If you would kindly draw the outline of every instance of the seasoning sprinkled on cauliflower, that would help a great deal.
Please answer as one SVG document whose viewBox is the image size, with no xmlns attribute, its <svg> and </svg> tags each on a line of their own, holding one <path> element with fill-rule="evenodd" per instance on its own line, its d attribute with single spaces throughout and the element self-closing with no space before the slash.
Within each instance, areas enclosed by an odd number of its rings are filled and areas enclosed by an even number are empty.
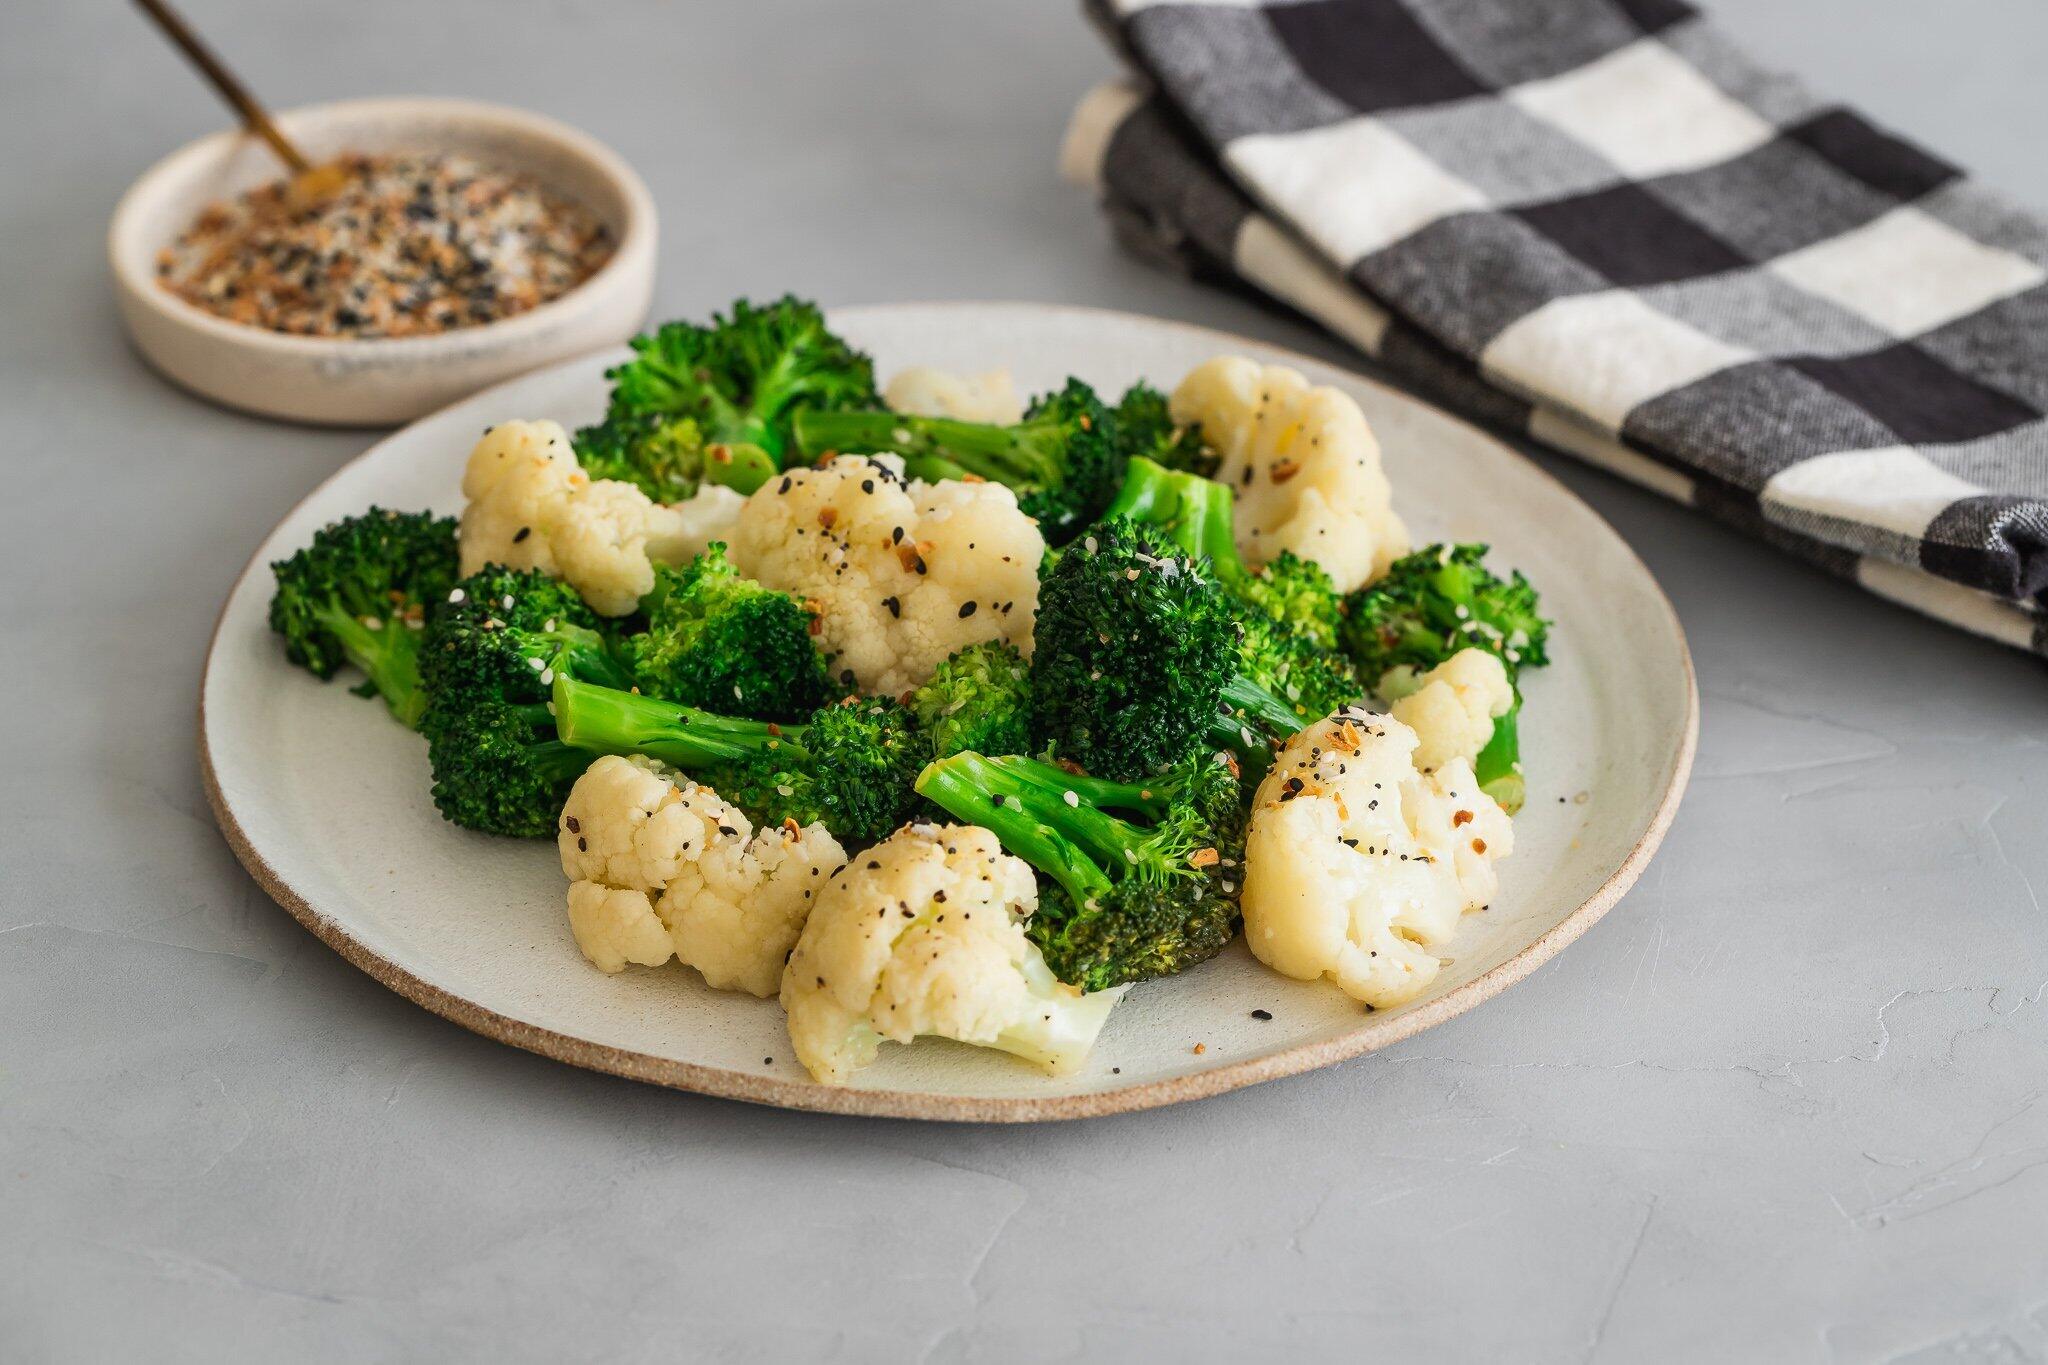
<svg viewBox="0 0 2048 1365">
<path fill-rule="evenodd" d="M 1334 387 L 1311 387 L 1300 372 L 1239 357 L 1217 357 L 1189 372 L 1170 398 L 1171 419 L 1181 426 L 1199 425 L 1202 442 L 1218 459 L 1214 478 L 1236 490 L 1234 527 L 1241 554 L 1256 568 L 1287 550 L 1324 568 L 1340 593 L 1372 581 L 1409 547 L 1406 527 L 1391 509 L 1391 488 L 1382 468 L 1379 446 L 1355 400 Z"/>
<path fill-rule="evenodd" d="M 1493 737 L 1496 718 L 1506 715 L 1514 704 L 1515 694 L 1502 661 L 1494 654 L 1478 648 L 1466 648 L 1413 680 L 1413 689 L 1391 701 L 1390 714 L 1416 732 L 1419 742 L 1412 762 L 1421 772 L 1435 771 L 1456 757 L 1473 762 Z"/>
<path fill-rule="evenodd" d="M 466 576 L 494 563 L 515 569 L 536 569 L 569 582 L 600 615 L 629 614 L 653 584 L 653 562 L 683 562 L 725 533 L 741 502 L 737 494 L 722 487 L 707 488 L 689 502 L 672 507 L 654 503 L 634 485 L 614 480 L 592 480 L 579 468 L 568 434 L 555 421 L 512 421 L 493 426 L 474 447 L 464 473 L 463 492 L 468 501 L 459 526 L 462 571 Z"/>
<path fill-rule="evenodd" d="M 1006 640 L 1029 654 L 1044 539 L 1006 486 L 949 480 L 934 484 L 905 480 L 894 457 L 840 456 L 821 466 L 791 469 L 750 496 L 734 527 L 728 551 L 736 567 L 765 585 L 816 603 L 820 612 L 819 644 L 839 681 L 868 693 L 896 694 L 920 684 L 954 651 L 986 640 Z"/>
<path fill-rule="evenodd" d="M 908 825 L 858 857 L 822 891 L 783 974 L 781 997 L 796 1055 L 818 1081 L 839 1085 L 876 1058 L 881 1040 L 909 1044 L 920 1036 L 939 1036 L 1014 1053 L 1057 1075 L 1072 1072 L 1086 1058 L 1123 988 L 1086 995 L 1057 981 L 1021 928 L 1037 904 L 1036 882 L 1030 866 L 1003 851 L 994 834 L 977 826 Z"/>
<path fill-rule="evenodd" d="M 883 400 L 895 412 L 1004 426 L 1017 424 L 1023 419 L 1024 407 L 1008 370 L 998 369 L 972 375 L 960 375 L 929 367 L 914 367 L 898 372 L 886 385 Z"/>
<path fill-rule="evenodd" d="M 1300 732 L 1284 747 L 1256 793 L 1247 846 L 1242 908 L 1247 942 L 1261 962 L 1296 980 L 1327 978 L 1368 1006 L 1384 1008 L 1410 1001 L 1428 987 L 1441 965 L 1430 950 L 1450 940 L 1464 911 L 1489 903 L 1498 886 L 1494 862 L 1512 851 L 1511 821 L 1494 801 L 1480 790 L 1467 760 L 1454 757 L 1427 775 L 1415 768 L 1416 733 L 1401 721 L 1349 706 Z"/>
<path fill-rule="evenodd" d="M 775 994 L 785 961 L 828 877 L 845 864 L 844 850 L 821 824 L 754 831 L 745 816 L 710 789 L 682 778 L 649 758 L 600 757 L 573 786 L 558 823 L 558 849 L 569 886 L 568 911 L 572 931 L 584 955 L 603 972 L 619 972 L 628 963 L 659 967 L 673 956 L 699 971 L 713 988 L 742 990 L 764 998 Z"/>
</svg>

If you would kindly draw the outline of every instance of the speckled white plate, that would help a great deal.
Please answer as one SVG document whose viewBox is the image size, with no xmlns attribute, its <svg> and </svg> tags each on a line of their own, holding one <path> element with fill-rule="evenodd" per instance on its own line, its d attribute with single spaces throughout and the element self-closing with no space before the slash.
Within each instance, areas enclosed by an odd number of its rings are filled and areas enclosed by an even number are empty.
<svg viewBox="0 0 2048 1365">
<path fill-rule="evenodd" d="M 375 706 L 289 666 L 265 625 L 271 562 L 305 543 L 317 526 L 370 505 L 457 511 L 462 460 L 484 426 L 515 416 L 593 421 L 605 400 L 602 355 L 517 379 L 428 417 L 377 444 L 314 491 L 262 543 L 223 608 L 201 691 L 200 756 L 215 812 L 234 850 L 265 889 L 332 948 L 397 992 L 478 1032 L 567 1062 L 694 1091 L 796 1108 L 934 1119 L 1021 1121 L 1093 1115 L 1179 1102 L 1319 1066 L 1384 1046 L 1474 1006 L 1528 974 L 1591 925 L 1641 874 L 1675 811 L 1694 751 L 1698 702 L 1680 624 L 1645 566 L 1598 516 L 1549 476 L 1492 438 L 1400 392 L 1266 344 L 1189 326 L 1101 311 L 1016 304 L 938 304 L 840 310 L 832 320 L 887 373 L 913 362 L 969 371 L 1008 365 L 1025 391 L 1047 388 L 1073 372 L 1110 391 L 1142 377 L 1165 386 L 1208 357 L 1229 351 L 1291 364 L 1358 397 L 1380 438 L 1400 509 L 1419 539 L 1487 539 L 1497 562 L 1527 571 L 1556 621 L 1552 666 L 1527 678 L 1524 744 L 1530 795 L 1493 909 L 1468 917 L 1431 992 L 1404 1008 L 1369 1014 L 1329 985 L 1289 982 L 1257 964 L 1240 945 L 1185 976 L 1138 986 L 1118 1008 L 1084 1073 L 1054 1081 L 1006 1055 L 937 1041 L 892 1048 L 850 1088 L 816 1086 L 793 1059 L 776 1004 L 712 991 L 679 965 L 607 976 L 588 967 L 572 943 L 554 846 L 475 836 L 441 822 L 428 800 L 424 745 Z"/>
</svg>

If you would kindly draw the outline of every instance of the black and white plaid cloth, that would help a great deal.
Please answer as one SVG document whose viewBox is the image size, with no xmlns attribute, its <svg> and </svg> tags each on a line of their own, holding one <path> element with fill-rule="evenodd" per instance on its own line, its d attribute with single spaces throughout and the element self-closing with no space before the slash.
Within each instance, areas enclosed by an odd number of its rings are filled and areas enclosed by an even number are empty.
<svg viewBox="0 0 2048 1365">
<path fill-rule="evenodd" d="M 1241 282 L 1320 321 L 1428 395 L 1475 418 L 1580 456 L 1723 519 L 1891 599 L 1983 635 L 2048 654 L 2048 226 L 1937 159 L 1755 62 L 1678 0 L 1100 0 L 1095 9 L 1138 78 L 1093 91 L 1076 112 L 1063 156 L 1069 176 L 1098 187 L 1120 237 L 1135 250 L 1184 269 Z"/>
</svg>

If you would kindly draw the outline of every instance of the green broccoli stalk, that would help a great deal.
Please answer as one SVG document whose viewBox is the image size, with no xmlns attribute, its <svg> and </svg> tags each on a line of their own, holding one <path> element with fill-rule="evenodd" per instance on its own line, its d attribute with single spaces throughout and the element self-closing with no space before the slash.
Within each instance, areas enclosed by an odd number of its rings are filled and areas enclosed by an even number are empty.
<svg viewBox="0 0 2048 1365">
<path fill-rule="evenodd" d="M 1335 650 L 1344 615 L 1342 598 L 1322 567 L 1286 551 L 1256 572 L 1245 565 L 1236 544 L 1233 527 L 1234 494 L 1229 487 L 1193 473 L 1167 467 L 1141 455 L 1130 460 L 1121 488 L 1103 512 L 1104 519 L 1120 516 L 1154 526 L 1184 551 L 1209 558 L 1215 577 L 1247 607 L 1324 650 Z"/>
<path fill-rule="evenodd" d="M 1030 690 L 1028 666 L 1015 646 L 999 640 L 979 643 L 956 652 L 940 664 L 931 678 L 912 691 L 907 702 L 920 728 L 929 736 L 935 758 L 968 750 L 997 755 L 1024 753 L 1029 747 Z"/>
<path fill-rule="evenodd" d="M 1511 815 L 1521 807 L 1526 792 L 1519 761 L 1520 669 L 1546 665 L 1549 623 L 1541 614 L 1537 592 L 1518 571 L 1505 580 L 1484 568 L 1485 544 L 1438 544 L 1396 560 L 1384 577 L 1349 597 L 1342 643 L 1364 678 L 1374 680 L 1374 689 L 1389 701 L 1413 689 L 1419 676 L 1465 648 L 1478 647 L 1501 658 L 1516 693 L 1509 713 L 1495 719 L 1493 736 L 1474 762 L 1475 775 L 1484 789 Z"/>
<path fill-rule="evenodd" d="M 752 478 L 764 460 L 779 469 L 790 446 L 789 421 L 806 409 L 870 408 L 877 404 L 871 361 L 829 330 L 817 305 L 787 296 L 764 307 L 737 300 L 729 317 L 714 315 L 709 327 L 675 321 L 632 341 L 636 358 L 607 372 L 614 385 L 606 421 L 625 423 L 633 417 L 691 418 L 708 461 L 717 461 L 720 448 Z"/>
<path fill-rule="evenodd" d="M 805 411 L 794 422 L 797 447 L 805 454 L 894 452 L 903 456 L 909 476 L 931 480 L 968 474 L 1007 485 L 1017 492 L 1021 509 L 1037 520 L 1049 543 L 1060 544 L 1095 517 L 1113 493 L 1124 460 L 1115 443 L 1113 416 L 1089 386 L 1071 378 L 1064 388 L 1034 401 L 1021 424 L 1004 426 L 881 411 Z"/>
<path fill-rule="evenodd" d="M 1201 758 L 1140 783 L 1119 783 L 1071 774 L 1038 760 L 964 752 L 935 762 L 918 777 L 917 790 L 958 819 L 991 829 L 1009 852 L 1031 864 L 1049 880 L 1026 930 L 1060 979 L 1088 991 L 1180 972 L 1217 954 L 1235 933 L 1243 828 L 1237 777 L 1214 757 Z M 1111 813 L 1114 809 L 1140 817 L 1135 821 Z"/>
<path fill-rule="evenodd" d="M 1493 734 L 1474 760 L 1474 775 L 1481 787 L 1510 815 L 1518 813 L 1526 800 L 1526 785 L 1520 762 L 1519 745 L 1519 714 L 1522 707 L 1522 695 L 1517 687 L 1510 710 L 1494 720 Z"/>
<path fill-rule="evenodd" d="M 542 573 L 491 566 L 455 584 L 435 607 L 421 648 L 420 669 L 428 700 L 418 728 L 427 736 L 435 804 L 446 818 L 462 827 L 517 837 L 549 836 L 568 790 L 591 757 L 560 743 L 547 705 L 556 678 L 572 674 L 627 687 L 632 677 L 615 656 L 598 619 L 572 589 Z"/>
<path fill-rule="evenodd" d="M 321 528 L 307 547 L 271 566 L 277 584 L 269 609 L 269 627 L 283 637 L 288 658 L 324 681 L 348 663 L 362 671 L 367 680 L 355 690 L 361 695 L 382 697 L 394 718 L 416 728 L 425 706 L 417 656 L 429 606 L 445 595 L 459 573 L 454 520 L 423 513 L 401 513 L 375 508 Z"/>
<path fill-rule="evenodd" d="M 1117 520 L 1099 523 L 1065 552 L 1041 585 L 1032 664 L 1032 737 L 1034 749 L 1074 761 L 1086 770 L 1117 780 L 1136 780 L 1186 762 L 1206 746 L 1231 748 L 1256 771 L 1269 760 L 1272 744 L 1297 732 L 1309 717 L 1244 669 L 1240 649 L 1244 637 L 1235 602 L 1212 577 L 1206 559 L 1181 555 L 1175 546 L 1146 524 Z"/>
<path fill-rule="evenodd" d="M 840 838 L 869 842 L 885 836 L 913 814 L 917 801 L 911 783 L 931 752 L 906 708 L 887 699 L 863 698 L 819 708 L 804 725 L 788 726 L 733 717 L 587 682 L 558 671 L 552 677 L 553 722 L 563 743 L 586 753 L 635 754 L 656 758 L 705 782 L 762 823 L 822 823 Z"/>
<path fill-rule="evenodd" d="M 765 720 L 796 721 L 808 715 L 830 698 L 831 685 L 824 658 L 813 643 L 817 617 L 792 595 L 767 588 L 734 570 L 721 543 L 715 543 L 684 567 L 656 566 L 654 588 L 640 603 L 647 629 L 624 640 L 621 646 L 641 690 L 695 707 Z"/>
<path fill-rule="evenodd" d="M 631 482 L 658 503 L 673 503 L 691 497 L 707 484 L 724 485 L 743 495 L 752 493 L 777 472 L 774 460 L 759 447 L 706 443 L 695 419 L 658 414 L 621 412 L 608 415 L 603 422 L 577 430 L 573 441 L 579 464 L 591 478 Z"/>
</svg>

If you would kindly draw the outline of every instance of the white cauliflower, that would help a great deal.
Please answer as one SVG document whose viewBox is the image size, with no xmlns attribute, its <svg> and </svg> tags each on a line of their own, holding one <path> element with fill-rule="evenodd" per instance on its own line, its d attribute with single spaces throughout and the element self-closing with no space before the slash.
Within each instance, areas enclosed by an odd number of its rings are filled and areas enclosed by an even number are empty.
<svg viewBox="0 0 2048 1365">
<path fill-rule="evenodd" d="M 679 777 L 651 759 L 604 756 L 598 759 L 573 786 L 558 823 L 558 851 L 569 879 L 568 915 L 578 946 L 594 965 L 610 974 L 630 963 L 658 967 L 674 956 L 717 989 L 739 989 L 764 998 L 775 994 L 787 956 L 824 884 L 846 861 L 843 849 L 822 824 L 755 831 L 746 817 L 710 789 Z"/>
<path fill-rule="evenodd" d="M 1467 760 L 1453 757 L 1431 774 L 1416 770 L 1416 733 L 1400 721 L 1353 705 L 1301 731 L 1284 747 L 1256 794 L 1247 843 L 1242 907 L 1246 939 L 1255 956 L 1284 975 L 1307 981 L 1326 976 L 1354 998 L 1379 1009 L 1412 1000 L 1432 982 L 1441 964 L 1430 950 L 1450 940 L 1464 911 L 1488 904 L 1498 887 L 1494 862 L 1512 851 L 1511 822 L 1493 799 L 1480 790 Z"/>
<path fill-rule="evenodd" d="M 1008 370 L 998 369 L 974 375 L 960 375 L 929 367 L 914 367 L 900 371 L 889 380 L 883 395 L 886 405 L 895 412 L 999 425 L 1014 425 L 1022 420 L 1024 408 Z"/>
<path fill-rule="evenodd" d="M 1056 980 L 1021 927 L 1036 907 L 1037 887 L 1031 867 L 1003 851 L 994 834 L 977 826 L 907 825 L 827 882 L 784 972 L 780 997 L 797 1057 L 821 1083 L 840 1084 L 875 1059 L 882 1039 L 908 1044 L 920 1036 L 938 1036 L 1010 1052 L 1059 1075 L 1081 1066 L 1123 989 L 1085 994 Z"/>
<path fill-rule="evenodd" d="M 742 509 L 729 542 L 730 557 L 741 573 L 816 604 L 820 618 L 819 644 L 840 680 L 869 693 L 896 694 L 924 682 L 948 655 L 971 644 L 1000 638 L 1029 653 L 1044 542 L 1035 524 L 1019 510 L 1012 490 L 995 483 L 905 481 L 894 457 L 841 456 L 824 465 L 791 469 L 754 492 Z"/>
<path fill-rule="evenodd" d="M 629 614 L 653 585 L 653 562 L 684 562 L 727 533 L 742 500 L 729 489 L 708 486 L 690 501 L 670 507 L 655 503 L 633 485 L 613 480 L 590 480 L 578 464 L 568 434 L 557 422 L 514 420 L 491 428 L 472 450 L 462 481 L 466 504 L 459 529 L 462 573 L 472 573 L 491 563 L 545 572 L 569 582 L 600 615 Z"/>
<path fill-rule="evenodd" d="M 705 483 L 691 497 L 679 502 L 655 507 L 655 516 L 648 529 L 647 549 L 651 561 L 681 565 L 705 551 L 711 543 L 728 541 L 747 497 L 724 485 Z"/>
<path fill-rule="evenodd" d="M 1170 399 L 1170 414 L 1178 425 L 1200 425 L 1202 440 L 1221 460 L 1215 477 L 1236 491 L 1234 527 L 1241 554 L 1256 568 L 1287 550 L 1324 568 L 1345 593 L 1372 581 L 1409 548 L 1408 530 L 1391 508 L 1391 488 L 1383 471 L 1378 444 L 1355 400 L 1334 387 L 1311 387 L 1300 372 L 1239 357 L 1217 357 L 1186 375 Z"/>
<path fill-rule="evenodd" d="M 1416 732 L 1419 742 L 1413 760 L 1419 771 L 1434 771 L 1456 757 L 1472 762 L 1492 738 L 1495 719 L 1508 713 L 1514 702 L 1515 693 L 1500 658 L 1477 647 L 1459 651 L 1418 678 L 1395 679 L 1391 689 L 1404 693 L 1391 701 L 1390 714 Z M 1390 691 L 1389 681 L 1382 679 L 1382 692 Z"/>
</svg>

